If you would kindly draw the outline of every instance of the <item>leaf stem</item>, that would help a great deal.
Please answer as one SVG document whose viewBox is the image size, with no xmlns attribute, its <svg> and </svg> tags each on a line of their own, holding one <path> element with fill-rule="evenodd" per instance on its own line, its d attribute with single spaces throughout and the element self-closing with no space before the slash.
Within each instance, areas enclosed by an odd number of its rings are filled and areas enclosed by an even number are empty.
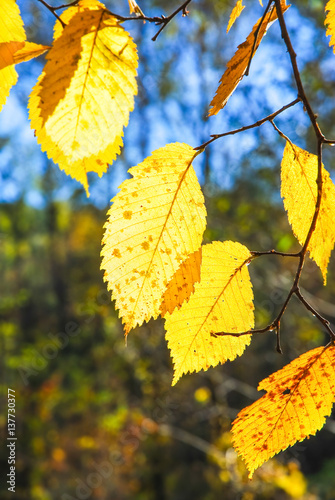
<svg viewBox="0 0 335 500">
<path fill-rule="evenodd" d="M 210 144 L 216 140 L 223 137 L 236 134 L 250 129 L 258 127 L 267 121 L 271 121 L 277 116 L 286 110 L 295 105 L 301 101 L 299 97 L 294 100 L 288 104 L 287 104 L 278 110 L 263 118 L 250 125 L 246 126 L 230 131 L 220 134 L 215 134 L 211 135 L 211 139 L 193 149 L 200 150 L 206 148 Z"/>
</svg>

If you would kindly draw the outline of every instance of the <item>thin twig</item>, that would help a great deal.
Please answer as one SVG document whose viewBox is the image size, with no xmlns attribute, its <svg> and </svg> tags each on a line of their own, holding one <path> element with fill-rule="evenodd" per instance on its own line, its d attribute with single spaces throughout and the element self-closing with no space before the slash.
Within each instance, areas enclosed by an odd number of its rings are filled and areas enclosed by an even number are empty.
<svg viewBox="0 0 335 500">
<path fill-rule="evenodd" d="M 300 289 L 298 288 L 295 292 L 295 294 L 300 301 L 305 307 L 307 309 L 320 321 L 327 330 L 331 338 L 332 342 L 334 342 L 335 340 L 335 333 L 330 326 L 330 322 L 314 309 L 306 300 L 301 293 Z"/>
<path fill-rule="evenodd" d="M 165 28 L 169 23 L 178 13 L 182 11 L 184 16 L 188 15 L 187 7 L 191 2 L 193 0 L 187 0 L 167 17 L 163 15 L 160 17 L 156 16 L 150 17 L 142 15 L 130 16 L 123 16 L 112 12 L 106 9 L 106 11 L 120 21 L 147 21 L 161 26 L 157 33 L 151 40 L 155 41 L 159 35 Z M 72 6 L 78 5 L 79 0 L 76 0 L 68 4 L 64 4 L 54 7 L 50 6 L 45 0 L 37 0 L 45 6 L 61 23 L 64 28 L 65 24 L 57 13 L 56 11 L 62 9 Z"/>
<path fill-rule="evenodd" d="M 299 70 L 297 65 L 296 58 L 296 54 L 294 50 L 289 36 L 284 18 L 280 0 L 274 0 L 276 7 L 278 19 L 280 25 L 282 37 L 286 45 L 290 58 L 294 76 L 296 83 L 298 91 L 298 96 L 300 97 L 304 104 L 317 138 L 324 139 L 324 135 L 322 133 L 316 120 L 316 116 L 313 111 L 305 92 L 301 79 Z"/>
<path fill-rule="evenodd" d="M 58 14 L 56 12 L 57 8 L 51 6 L 44 0 L 37 0 L 41 3 L 56 17 L 61 24 L 62 24 L 63 28 L 65 27 L 65 24 Z"/>
<path fill-rule="evenodd" d="M 261 27 L 264 21 L 265 17 L 268 12 L 273 1 L 274 0 L 269 0 L 262 17 L 255 31 L 254 35 L 254 39 L 252 48 L 249 59 L 248 65 L 244 75 L 248 77 L 250 69 L 252 59 L 254 54 L 258 38 L 258 35 Z"/>
<path fill-rule="evenodd" d="M 220 138 L 227 136 L 232 135 L 254 128 L 258 127 L 264 123 L 272 120 L 277 116 L 289 108 L 297 104 L 302 99 L 298 98 L 293 101 L 267 116 L 250 125 L 246 126 L 227 132 L 220 134 L 215 134 L 211 135 L 212 138 L 206 142 L 193 149 L 200 150 L 205 148 L 211 143 Z"/>
</svg>

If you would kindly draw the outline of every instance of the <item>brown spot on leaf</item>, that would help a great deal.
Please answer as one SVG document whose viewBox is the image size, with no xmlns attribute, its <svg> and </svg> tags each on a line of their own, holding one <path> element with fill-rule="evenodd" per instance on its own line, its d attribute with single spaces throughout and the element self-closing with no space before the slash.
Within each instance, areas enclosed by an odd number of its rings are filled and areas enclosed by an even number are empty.
<svg viewBox="0 0 335 500">
<path fill-rule="evenodd" d="M 124 211 L 123 214 L 124 219 L 126 219 L 130 220 L 132 217 L 132 211 L 128 210 L 129 211 Z"/>
<path fill-rule="evenodd" d="M 150 245 L 149 244 L 148 242 L 144 241 L 141 245 L 141 246 L 144 250 L 148 250 Z"/>
<path fill-rule="evenodd" d="M 119 250 L 120 249 L 114 249 L 112 253 L 112 255 L 113 255 L 118 258 L 121 258 L 121 254 Z"/>
</svg>

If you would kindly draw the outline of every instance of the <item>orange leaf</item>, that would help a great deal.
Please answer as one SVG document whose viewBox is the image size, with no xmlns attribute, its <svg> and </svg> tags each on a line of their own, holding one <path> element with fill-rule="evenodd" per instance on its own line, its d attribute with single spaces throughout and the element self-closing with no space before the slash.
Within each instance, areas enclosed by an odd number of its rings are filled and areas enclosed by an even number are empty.
<svg viewBox="0 0 335 500">
<path fill-rule="evenodd" d="M 189 300 L 190 296 L 194 291 L 194 284 L 200 281 L 200 269 L 202 258 L 202 248 L 190 255 L 181 265 L 168 284 L 167 290 L 164 294 L 161 306 L 161 315 L 164 317 L 167 311 L 171 314 L 176 307 L 180 308 L 183 302 Z"/>
<path fill-rule="evenodd" d="M 258 386 L 258 390 L 267 390 L 266 394 L 256 402 L 241 411 L 233 423 L 232 430 L 234 447 L 243 458 L 249 471 L 249 477 L 251 478 L 255 470 L 270 458 L 281 451 L 315 433 L 323 427 L 326 417 L 330 415 L 335 393 L 335 347 L 331 345 L 326 347 L 320 347 L 307 352 L 302 355 L 283 368 L 262 381 Z"/>
<path fill-rule="evenodd" d="M 229 98 L 236 88 L 238 84 L 242 79 L 247 69 L 250 60 L 254 55 L 262 39 L 270 25 L 277 19 L 276 10 L 274 6 L 265 16 L 261 25 L 259 24 L 263 19 L 259 19 L 248 36 L 245 42 L 239 45 L 238 49 L 232 59 L 228 62 L 226 70 L 220 81 L 220 84 L 214 97 L 210 104 L 209 116 L 217 114 L 226 104 Z M 283 13 L 287 10 L 286 2 L 283 0 L 282 4 Z M 255 44 L 255 36 L 258 36 Z M 257 29 L 259 33 L 255 33 Z"/>
</svg>

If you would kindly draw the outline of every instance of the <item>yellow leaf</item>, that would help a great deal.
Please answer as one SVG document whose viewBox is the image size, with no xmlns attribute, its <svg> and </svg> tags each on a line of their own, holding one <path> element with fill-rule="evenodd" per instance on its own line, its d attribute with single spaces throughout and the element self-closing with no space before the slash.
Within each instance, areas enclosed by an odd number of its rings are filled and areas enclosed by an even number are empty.
<svg viewBox="0 0 335 500">
<path fill-rule="evenodd" d="M 33 58 L 37 57 L 47 51 L 50 47 L 28 42 L 8 42 L 0 43 L 0 70 L 8 66 L 16 64 L 27 61 Z"/>
<path fill-rule="evenodd" d="M 317 187 L 318 157 L 302 149 L 287 141 L 281 167 L 281 195 L 284 199 L 284 206 L 288 214 L 288 218 L 294 233 L 301 245 L 305 243 L 314 215 L 317 198 Z M 317 264 L 321 270 L 326 285 L 328 261 L 335 242 L 335 187 L 328 174 L 322 165 L 322 196 L 319 214 L 316 225 L 308 246 L 310 256 Z"/>
<path fill-rule="evenodd" d="M 26 38 L 25 32 L 23 26 L 23 22 L 20 15 L 20 12 L 15 0 L 1 0 L 0 5 L 0 44 L 7 44 L 7 46 L 3 46 L 0 55 L 0 62 L 2 69 L 0 69 L 0 111 L 5 103 L 10 91 L 11 87 L 17 83 L 17 75 L 14 66 L 5 64 L 4 67 L 4 61 L 10 59 L 15 46 L 15 42 L 24 42 Z"/>
<path fill-rule="evenodd" d="M 48 46 L 37 44 L 32 42 L 28 42 L 26 41 L 21 49 L 19 49 L 15 52 L 13 56 L 14 62 L 15 64 L 23 62 L 25 62 L 41 55 L 51 48 Z"/>
<path fill-rule="evenodd" d="M 333 50 L 335 54 L 335 0 L 329 0 L 325 7 L 326 16 L 325 23 L 327 27 L 326 31 L 326 35 L 331 37 L 329 44 L 329 46 L 333 46 Z"/>
<path fill-rule="evenodd" d="M 25 43 L 24 41 L 13 41 L 11 42 L 6 42 L 0 43 L 0 70 L 7 67 L 8 66 L 15 64 L 14 58 L 14 54 L 18 51 L 24 47 Z"/>
<path fill-rule="evenodd" d="M 200 281 L 200 271 L 202 256 L 202 249 L 200 248 L 199 250 L 189 255 L 187 259 L 183 262 L 170 281 L 164 294 L 161 306 L 161 315 L 164 317 L 167 311 L 171 314 L 176 307 L 180 308 L 184 301 L 188 301 L 190 296 L 194 291 L 194 284 Z"/>
<path fill-rule="evenodd" d="M 160 308 L 163 295 L 171 278 L 189 254 L 199 249 L 206 222 L 206 211 L 201 189 L 191 163 L 198 153 L 186 144 L 174 143 L 157 150 L 140 164 L 129 170 L 133 178 L 122 183 L 121 190 L 114 199 L 105 228 L 102 268 L 106 270 L 104 279 L 108 282 L 108 289 L 113 290 L 112 296 L 125 324 L 125 332 L 160 314 Z"/>
<path fill-rule="evenodd" d="M 247 264 L 252 256 L 248 249 L 239 243 L 228 241 L 224 242 L 215 242 L 202 247 L 201 281 L 195 284 L 195 290 L 188 303 L 184 302 L 179 310 L 175 309 L 172 315 L 167 311 L 165 325 L 168 344 L 174 364 L 174 371 L 173 386 L 182 375 L 190 372 L 199 371 L 235 358 L 242 353 L 251 340 L 251 335 L 245 335 L 240 337 L 228 336 L 212 337 L 212 333 L 224 332 L 235 333 L 247 331 L 253 328 L 254 324 L 253 303 L 253 294 Z"/>
<path fill-rule="evenodd" d="M 242 0 L 237 0 L 237 1 L 231 13 L 230 18 L 228 23 L 227 32 L 226 30 L 227 34 L 231 28 L 236 20 L 238 18 L 245 7 L 242 2 Z"/>
<path fill-rule="evenodd" d="M 320 347 L 307 352 L 261 382 L 258 389 L 267 391 L 265 395 L 257 401 L 240 412 L 234 422 L 232 428 L 234 447 L 243 458 L 250 473 L 249 477 L 251 478 L 255 470 L 271 457 L 295 443 L 304 439 L 309 435 L 313 435 L 324 426 L 326 416 L 330 415 L 335 393 L 335 346 Z"/>
<path fill-rule="evenodd" d="M 135 0 L 128 0 L 129 7 L 130 11 L 130 14 L 134 13 L 137 15 L 145 16 L 144 15 L 142 11 Z"/>
<path fill-rule="evenodd" d="M 123 127 L 128 124 L 129 114 L 134 105 L 134 96 L 137 92 L 136 76 L 137 58 L 136 47 L 129 35 L 119 24 L 117 20 L 97 2 L 80 2 L 78 9 L 72 7 L 70 13 L 64 17 L 70 21 L 63 30 L 55 29 L 55 39 L 52 47 L 47 56 L 47 63 L 31 95 L 29 104 L 31 125 L 36 131 L 37 138 L 42 148 L 65 172 L 81 182 L 88 192 L 87 172 L 93 171 L 100 175 L 107 170 L 107 163 L 112 163 L 119 152 L 122 145 Z"/>
<path fill-rule="evenodd" d="M 262 19 L 259 19 L 248 36 L 245 42 L 241 44 L 233 57 L 227 64 L 227 68 L 220 81 L 220 84 L 213 99 L 210 104 L 209 116 L 217 114 L 226 104 L 229 98 L 243 77 L 247 69 L 250 59 L 255 53 L 263 37 L 270 26 L 277 18 L 275 6 L 266 14 L 266 15 L 258 31 L 256 43 L 255 42 L 256 31 L 258 28 Z M 282 1 L 282 6 L 284 13 L 288 7 L 284 1 Z"/>
</svg>

